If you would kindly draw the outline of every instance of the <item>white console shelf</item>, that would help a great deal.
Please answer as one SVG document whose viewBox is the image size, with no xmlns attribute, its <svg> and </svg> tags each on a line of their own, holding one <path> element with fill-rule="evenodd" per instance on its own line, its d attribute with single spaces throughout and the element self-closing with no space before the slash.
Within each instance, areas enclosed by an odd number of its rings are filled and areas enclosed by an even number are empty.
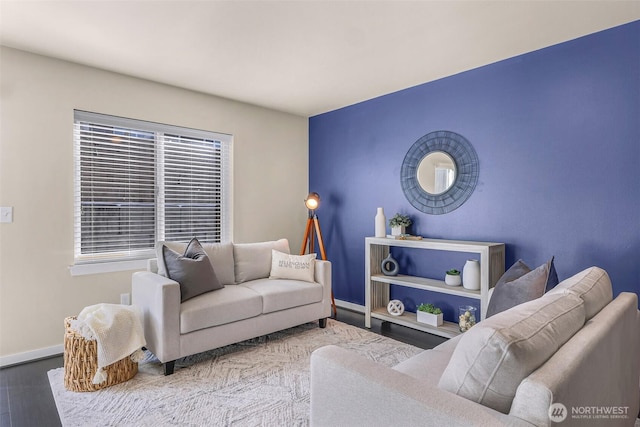
<svg viewBox="0 0 640 427">
<path fill-rule="evenodd" d="M 437 335 L 450 338 L 459 334 L 458 323 L 446 322 L 438 328 L 417 322 L 415 313 L 406 312 L 400 316 L 393 316 L 387 313 L 390 285 L 400 286 L 477 299 L 480 306 L 480 319 L 485 318 L 488 301 L 488 293 L 505 271 L 505 244 L 499 243 L 430 239 L 414 240 L 399 240 L 392 238 L 383 238 L 367 237 L 365 241 L 366 245 L 365 254 L 366 281 L 365 286 L 365 326 L 370 329 L 372 317 Z M 441 280 L 405 275 L 387 276 L 382 273 L 381 264 L 384 259 L 389 253 L 390 247 L 402 247 L 479 254 L 480 258 L 480 291 L 469 290 L 461 286 L 448 286 Z M 443 275 L 447 268 L 443 268 Z"/>
</svg>

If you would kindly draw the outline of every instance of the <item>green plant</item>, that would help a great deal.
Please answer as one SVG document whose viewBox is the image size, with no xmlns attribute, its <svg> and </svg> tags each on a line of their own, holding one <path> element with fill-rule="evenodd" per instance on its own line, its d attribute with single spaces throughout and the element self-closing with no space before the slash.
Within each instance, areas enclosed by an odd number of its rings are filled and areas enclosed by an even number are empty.
<svg viewBox="0 0 640 427">
<path fill-rule="evenodd" d="M 455 269 L 451 269 L 446 272 L 446 274 L 451 275 L 460 275 L 460 271 L 459 271 Z"/>
<path fill-rule="evenodd" d="M 418 308 L 419 311 L 430 313 L 435 315 L 442 314 L 442 313 L 441 309 L 429 303 L 429 304 L 422 303 Z"/>
<path fill-rule="evenodd" d="M 404 226 L 407 227 L 411 225 L 412 224 L 412 220 L 407 215 L 403 215 L 399 213 L 396 213 L 395 216 L 390 219 L 389 224 L 390 227 Z"/>
</svg>

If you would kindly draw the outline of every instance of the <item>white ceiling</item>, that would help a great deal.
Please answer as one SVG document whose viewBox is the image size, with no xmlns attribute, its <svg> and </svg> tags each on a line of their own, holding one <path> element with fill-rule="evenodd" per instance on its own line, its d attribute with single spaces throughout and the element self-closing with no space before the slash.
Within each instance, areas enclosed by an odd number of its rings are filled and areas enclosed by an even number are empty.
<svg viewBox="0 0 640 427">
<path fill-rule="evenodd" d="M 305 0 L 291 1 L 232 1 L 70 0 L 0 0 L 0 41 L 3 45 L 147 79 L 305 116 L 315 115 L 609 28 L 640 19 L 640 1 L 480 1 L 404 1 L 400 0 L 336 1 Z"/>
</svg>

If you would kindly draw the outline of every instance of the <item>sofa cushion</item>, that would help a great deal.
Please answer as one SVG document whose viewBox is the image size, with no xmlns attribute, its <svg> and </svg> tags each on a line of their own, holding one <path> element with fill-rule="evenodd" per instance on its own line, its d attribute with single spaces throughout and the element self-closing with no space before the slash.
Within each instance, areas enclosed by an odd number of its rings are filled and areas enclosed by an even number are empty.
<svg viewBox="0 0 640 427">
<path fill-rule="evenodd" d="M 187 246 L 183 256 L 163 245 L 163 260 L 166 267 L 168 277 L 178 282 L 180 286 L 181 303 L 189 299 L 204 293 L 220 289 L 224 287 L 218 280 L 208 257 L 197 239 L 193 238 Z"/>
<path fill-rule="evenodd" d="M 288 279 L 314 282 L 314 272 L 315 260 L 318 254 L 298 255 L 293 255 L 281 252 L 276 250 L 272 250 L 272 263 L 269 278 L 276 279 Z"/>
<path fill-rule="evenodd" d="M 488 304 L 486 318 L 490 317 L 498 313 L 520 304 L 540 297 L 545 294 L 545 289 L 556 286 L 558 282 L 553 256 L 549 261 L 532 271 L 522 260 L 518 260 L 513 266 L 509 268 L 497 282 Z"/>
<path fill-rule="evenodd" d="M 233 250 L 233 242 L 227 242 L 225 243 L 203 243 L 202 246 L 205 252 L 208 256 L 221 283 L 225 285 L 231 285 L 235 284 L 235 280 Z"/>
<path fill-rule="evenodd" d="M 248 288 L 262 296 L 263 305 L 261 310 L 264 314 L 294 307 L 315 303 L 322 301 L 323 295 L 323 287 L 320 283 L 294 280 L 280 279 L 259 279 L 244 283 L 240 286 Z"/>
<path fill-rule="evenodd" d="M 201 243 L 201 244 L 211 263 L 220 283 L 224 285 L 230 285 L 235 284 L 233 243 L 228 242 L 226 243 Z M 188 243 L 180 242 L 171 242 L 159 241 L 156 245 L 157 267 L 157 273 L 163 276 L 167 277 L 166 268 L 163 258 L 162 251 L 162 245 L 166 246 L 172 250 L 179 253 L 183 253 Z"/>
<path fill-rule="evenodd" d="M 589 320 L 603 308 L 612 301 L 613 298 L 611 281 L 606 271 L 597 267 L 591 267 L 565 280 L 552 289 L 548 294 L 559 293 L 571 293 L 581 298 L 585 304 L 586 319 Z"/>
<path fill-rule="evenodd" d="M 182 303 L 180 309 L 180 333 L 183 334 L 241 320 L 260 315 L 262 311 L 262 299 L 260 295 L 248 288 L 237 286 L 227 286 L 215 292 L 206 293 Z"/>
<path fill-rule="evenodd" d="M 288 239 L 279 239 L 281 240 L 256 243 L 234 244 L 235 276 L 236 283 L 242 283 L 247 281 L 269 277 L 271 269 L 272 251 L 274 249 L 286 253 L 290 253 Z"/>
<path fill-rule="evenodd" d="M 464 334 L 455 349 L 449 363 L 443 373 L 438 386 L 443 389 L 504 413 L 508 413 L 517 388 L 521 381 L 548 359 L 583 326 L 585 319 L 584 303 L 581 299 L 571 294 L 565 295 L 558 293 L 542 297 L 497 314 L 479 323 Z"/>
<path fill-rule="evenodd" d="M 393 369 L 415 378 L 425 384 L 432 386 L 438 383 L 443 372 L 447 366 L 456 347 L 462 335 L 457 336 L 457 337 L 450 339 L 430 350 L 426 350 L 414 356 L 409 358 L 393 367 Z"/>
</svg>

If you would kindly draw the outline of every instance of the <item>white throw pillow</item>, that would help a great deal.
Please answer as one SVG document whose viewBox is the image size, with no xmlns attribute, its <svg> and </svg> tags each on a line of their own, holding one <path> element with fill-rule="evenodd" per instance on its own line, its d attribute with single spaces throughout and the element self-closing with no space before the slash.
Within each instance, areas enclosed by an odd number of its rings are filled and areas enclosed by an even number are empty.
<svg viewBox="0 0 640 427">
<path fill-rule="evenodd" d="M 281 252 L 290 253 L 288 239 L 281 239 L 276 241 L 253 243 L 234 244 L 235 277 L 236 283 L 242 283 L 248 281 L 269 277 L 271 268 L 272 248 Z"/>
<path fill-rule="evenodd" d="M 438 387 L 506 414 L 510 409 L 518 385 L 535 370 L 543 364 L 585 324 L 585 310 L 583 300 L 571 294 L 564 295 L 559 293 L 546 296 L 524 303 L 486 319 L 474 326 L 462 336 L 439 382 Z"/>
<path fill-rule="evenodd" d="M 305 281 L 310 282 L 314 282 L 314 266 L 317 255 L 316 253 L 305 255 L 292 255 L 274 250 L 272 250 L 272 259 L 271 270 L 269 278 L 278 279 L 288 279 Z"/>
</svg>

